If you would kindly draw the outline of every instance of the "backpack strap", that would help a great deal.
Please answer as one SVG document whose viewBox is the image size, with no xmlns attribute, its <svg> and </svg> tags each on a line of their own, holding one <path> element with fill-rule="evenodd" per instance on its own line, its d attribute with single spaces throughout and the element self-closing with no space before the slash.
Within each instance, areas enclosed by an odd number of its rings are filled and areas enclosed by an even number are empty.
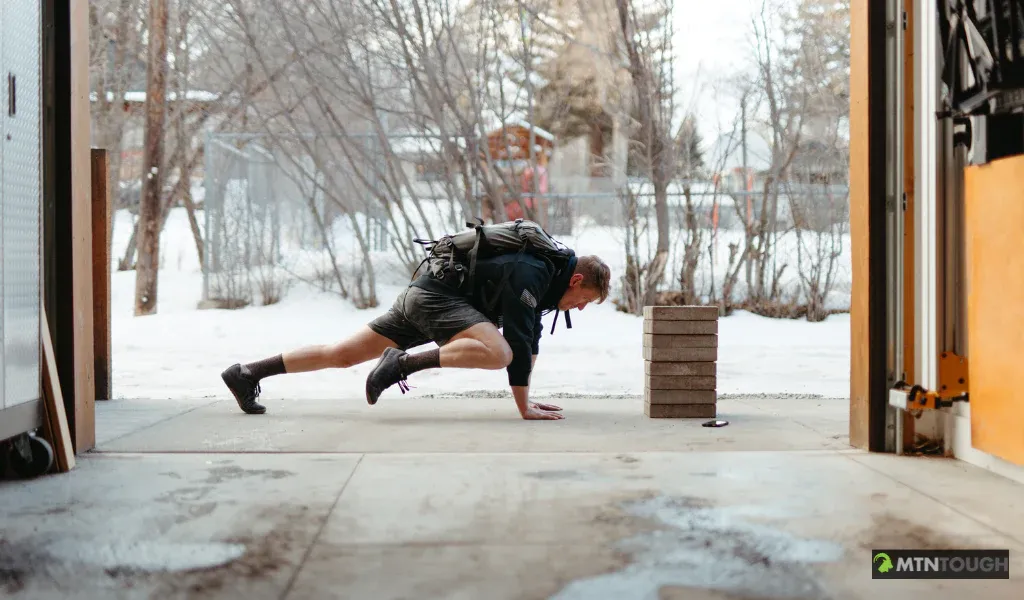
<svg viewBox="0 0 1024 600">
<path fill-rule="evenodd" d="M 515 268 L 526 249 L 527 244 L 525 241 L 516 254 L 516 259 L 510 268 L 506 268 L 500 282 L 497 286 L 493 296 L 487 304 L 487 312 L 490 313 L 493 309 L 501 295 L 501 293 L 507 284 L 512 272 Z"/>
<path fill-rule="evenodd" d="M 423 246 L 424 250 L 427 255 L 420 263 L 414 271 L 410 280 L 410 282 L 415 279 L 419 271 L 430 259 L 430 252 L 432 245 L 437 243 L 436 240 L 428 240 L 414 237 L 413 242 Z"/>
<path fill-rule="evenodd" d="M 474 288 L 474 282 L 477 259 L 480 245 L 484 235 L 484 230 L 482 225 L 477 225 L 467 222 L 467 226 L 474 228 L 476 231 L 476 238 L 472 249 L 468 252 L 469 264 L 467 295 L 472 295 Z M 452 258 L 454 261 L 454 252 Z"/>
</svg>

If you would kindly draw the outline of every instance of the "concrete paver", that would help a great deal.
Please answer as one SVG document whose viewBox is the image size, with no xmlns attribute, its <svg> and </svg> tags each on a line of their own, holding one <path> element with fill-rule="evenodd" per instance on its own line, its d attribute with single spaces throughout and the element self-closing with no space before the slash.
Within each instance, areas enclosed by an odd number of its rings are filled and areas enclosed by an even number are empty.
<svg viewBox="0 0 1024 600">
<path fill-rule="evenodd" d="M 98 405 L 99 452 L 82 456 L 75 472 L 28 482 L 0 482 L 0 596 L 15 598 L 489 598 L 621 599 L 858 598 L 1024 598 L 1024 522 L 1019 518 L 1024 486 L 973 467 L 947 459 L 870 455 L 847 447 L 843 400 L 807 398 L 725 398 L 719 402 L 728 428 L 701 428 L 700 421 L 652 420 L 642 416 L 642 398 L 557 398 L 569 417 L 560 422 L 524 423 L 509 413 L 511 399 L 461 397 L 391 400 L 371 408 L 356 401 L 276 401 L 261 418 L 240 414 L 232 402 L 171 402 L 152 409 L 113 404 Z M 872 548 L 1010 548 L 1012 581 L 873 581 L 870 577 Z"/>
</svg>

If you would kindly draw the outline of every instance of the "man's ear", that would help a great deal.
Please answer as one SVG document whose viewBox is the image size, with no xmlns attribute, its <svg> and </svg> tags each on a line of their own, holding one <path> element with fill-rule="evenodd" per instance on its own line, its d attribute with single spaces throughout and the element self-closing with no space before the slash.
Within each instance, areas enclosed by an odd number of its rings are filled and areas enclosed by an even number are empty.
<svg viewBox="0 0 1024 600">
<path fill-rule="evenodd" d="M 570 287 L 574 287 L 580 285 L 585 277 L 581 274 L 577 273 L 570 278 Z"/>
</svg>

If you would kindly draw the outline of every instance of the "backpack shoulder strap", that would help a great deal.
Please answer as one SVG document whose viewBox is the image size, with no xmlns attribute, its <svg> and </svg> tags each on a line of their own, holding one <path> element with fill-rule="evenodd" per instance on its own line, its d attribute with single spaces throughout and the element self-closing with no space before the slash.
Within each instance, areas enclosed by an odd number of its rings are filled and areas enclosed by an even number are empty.
<svg viewBox="0 0 1024 600">
<path fill-rule="evenodd" d="M 476 237 L 472 249 L 468 252 L 469 266 L 467 293 L 472 295 L 474 288 L 474 282 L 476 266 L 480 245 L 484 235 L 484 231 L 483 226 L 467 222 L 467 226 L 474 228 L 476 232 Z"/>
</svg>

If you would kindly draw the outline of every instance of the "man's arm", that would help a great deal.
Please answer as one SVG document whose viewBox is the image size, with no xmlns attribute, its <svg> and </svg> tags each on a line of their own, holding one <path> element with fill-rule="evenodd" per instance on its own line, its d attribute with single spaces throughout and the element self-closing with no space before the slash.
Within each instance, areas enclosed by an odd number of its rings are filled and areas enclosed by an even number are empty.
<svg viewBox="0 0 1024 600">
<path fill-rule="evenodd" d="M 516 403 L 521 415 L 524 414 L 529 406 L 529 386 L 532 379 L 532 370 L 536 363 L 537 355 L 533 353 L 531 360 L 531 371 L 526 386 L 511 386 Z"/>
<path fill-rule="evenodd" d="M 559 419 L 562 415 L 545 412 L 529 402 L 529 386 L 539 340 L 540 318 L 537 310 L 537 305 L 547 285 L 547 274 L 534 266 L 517 269 L 512 275 L 503 291 L 502 308 L 503 334 L 513 353 L 513 359 L 507 368 L 509 384 L 512 390 L 518 410 L 524 419 Z"/>
<path fill-rule="evenodd" d="M 557 420 L 565 417 L 557 411 L 563 410 L 559 407 L 554 405 L 542 403 L 529 402 L 529 385 L 526 386 L 513 386 L 512 389 L 516 403 L 522 417 L 528 420 Z M 531 363 L 534 367 L 538 355 L 533 354 Z M 532 379 L 532 368 L 530 376 Z"/>
</svg>

